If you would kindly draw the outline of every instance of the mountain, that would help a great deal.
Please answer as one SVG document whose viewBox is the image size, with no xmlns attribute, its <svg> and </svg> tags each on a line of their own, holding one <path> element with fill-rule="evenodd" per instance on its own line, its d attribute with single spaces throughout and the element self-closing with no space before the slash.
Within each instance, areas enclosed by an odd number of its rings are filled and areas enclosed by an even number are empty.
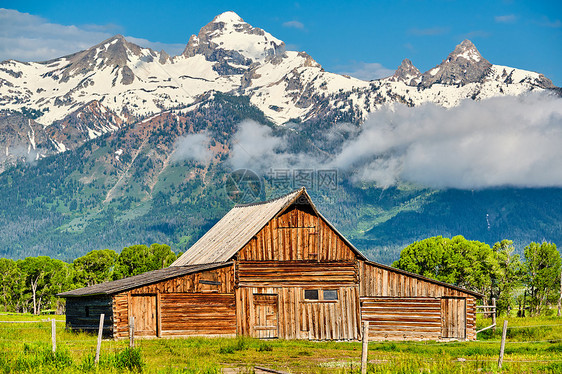
<svg viewBox="0 0 562 374">
<path fill-rule="evenodd" d="M 413 106 L 431 101 L 447 107 L 458 105 L 461 100 L 468 98 L 478 100 L 500 95 L 517 95 L 531 90 L 553 88 L 552 82 L 540 74 L 513 68 L 494 65 L 484 59 L 470 41 L 465 40 L 439 65 L 423 74 L 406 58 L 392 77 L 368 82 L 346 76 L 327 72 L 311 57 L 304 52 L 287 51 L 284 43 L 262 29 L 249 25 L 232 11 L 217 16 L 190 39 L 183 53 L 175 57 L 130 43 L 119 34 L 84 51 L 45 62 L 21 62 L 10 60 L 0 63 L 0 132 L 7 134 L 14 123 L 29 122 L 39 143 L 30 136 L 4 135 L 1 141 L 0 171 L 20 157 L 40 158 L 75 148 L 101 135 L 167 110 L 193 106 L 214 91 L 245 96 L 276 125 L 308 121 L 330 123 L 345 121 L 359 124 L 372 112 L 389 103 L 398 102 Z M 24 156 L 21 149 L 30 149 Z"/>
<path fill-rule="evenodd" d="M 391 77 L 368 82 L 328 72 L 305 52 L 287 51 L 284 43 L 263 30 L 248 24 L 232 11 L 219 15 L 190 38 L 183 53 L 177 57 L 137 46 L 118 35 L 84 51 L 45 62 L 4 61 L 0 65 L 0 225 L 0 256 L 17 258 L 42 254 L 68 260 L 94 249 L 107 248 L 120 249 L 130 244 L 160 242 L 171 244 L 174 250 L 184 251 L 232 206 L 225 188 L 232 167 L 228 164 L 241 122 L 250 118 L 289 142 L 291 151 L 333 155 L 339 144 L 329 136 L 331 128 L 340 121 L 360 126 L 369 114 L 388 104 L 399 103 L 414 106 L 429 102 L 452 108 L 463 100 L 480 100 L 503 95 L 517 95 L 536 90 L 559 90 L 541 74 L 492 64 L 483 58 L 471 41 L 463 41 L 443 62 L 423 74 L 406 58 Z M 562 189 L 467 191 L 441 191 L 406 185 L 384 189 L 351 183 L 349 176 L 342 175 L 336 191 L 310 190 L 321 210 L 349 238 L 372 257 L 388 263 L 395 259 L 400 246 L 427 236 L 442 233 L 492 242 L 508 237 L 521 245 L 531 240 L 561 241 Z M 203 162 L 182 157 L 178 147 L 194 148 L 193 144 L 184 144 L 186 135 L 205 133 L 212 139 L 205 147 L 209 158 Z M 291 183 L 279 186 L 271 176 L 264 175 L 263 200 L 301 186 Z"/>
</svg>

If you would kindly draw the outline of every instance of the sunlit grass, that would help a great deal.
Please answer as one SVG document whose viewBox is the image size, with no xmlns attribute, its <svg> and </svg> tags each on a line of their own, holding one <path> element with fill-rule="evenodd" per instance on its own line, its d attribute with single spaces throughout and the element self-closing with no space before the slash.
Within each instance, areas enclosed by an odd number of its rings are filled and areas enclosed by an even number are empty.
<svg viewBox="0 0 562 374">
<path fill-rule="evenodd" d="M 238 368 L 241 373 L 252 373 L 255 365 L 295 373 L 360 373 L 361 342 L 322 342 L 279 340 L 260 340 L 248 338 L 216 338 L 158 339 L 136 340 L 137 350 L 128 350 L 128 340 L 103 340 L 99 366 L 93 365 L 97 336 L 66 330 L 63 323 L 57 322 L 57 352 L 53 354 L 51 350 L 51 316 L 11 315 L 1 314 L 0 321 L 36 320 L 40 323 L 0 323 L 0 373 L 124 373 L 133 372 L 162 373 L 220 373 L 223 368 Z M 478 342 L 371 342 L 369 346 L 369 373 L 496 373 L 503 318 L 498 320 L 498 329 L 480 334 Z M 562 319 L 555 317 L 538 317 L 534 318 L 509 318 L 508 340 L 505 351 L 503 373 L 562 373 Z M 479 328 L 488 325 L 490 320 L 478 320 Z M 60 316 L 56 316 L 56 320 L 65 320 Z"/>
</svg>

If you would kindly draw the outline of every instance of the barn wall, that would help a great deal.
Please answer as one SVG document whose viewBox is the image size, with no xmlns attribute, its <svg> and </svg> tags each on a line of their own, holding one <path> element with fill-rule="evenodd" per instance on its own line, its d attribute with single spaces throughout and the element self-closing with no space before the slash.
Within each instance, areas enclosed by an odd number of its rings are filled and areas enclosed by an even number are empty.
<svg viewBox="0 0 562 374">
<path fill-rule="evenodd" d="M 227 335 L 235 333 L 234 277 L 234 266 L 227 266 L 220 268 L 186 275 L 113 295 L 114 334 L 116 338 L 128 338 L 128 323 L 130 315 L 135 315 L 135 319 L 149 319 L 153 330 L 148 328 L 144 335 L 151 336 L 196 335 L 213 335 L 218 334 Z M 148 312 L 141 309 L 147 309 L 142 305 L 154 305 L 155 310 Z M 142 301 L 143 297 L 155 297 L 154 301 Z M 139 304 L 138 310 L 131 309 L 134 304 Z M 152 325 L 152 313 L 154 313 L 154 325 Z M 190 316 L 189 322 L 186 316 Z"/>
<path fill-rule="evenodd" d="M 184 336 L 195 335 L 217 335 L 236 334 L 236 317 L 235 298 L 234 294 L 215 294 L 203 293 L 195 294 L 175 293 L 161 294 L 161 310 L 162 316 L 161 320 L 162 336 L 169 336 L 180 335 Z"/>
<path fill-rule="evenodd" d="M 287 339 L 336 340 L 354 340 L 359 339 L 359 302 L 357 286 L 340 287 L 336 286 L 329 286 L 324 284 L 304 287 L 241 287 L 236 291 L 237 323 L 237 334 L 261 338 L 266 337 L 275 337 Z M 338 294 L 338 301 L 309 301 L 304 298 L 304 289 L 336 290 Z M 260 316 L 262 308 L 256 301 L 264 297 L 264 295 L 277 295 L 278 305 L 269 312 L 275 312 L 276 316 Z M 271 324 L 276 324 L 277 331 L 263 330 L 263 319 Z"/>
<path fill-rule="evenodd" d="M 100 314 L 105 314 L 104 321 L 104 335 L 111 336 L 113 324 L 112 301 L 111 296 L 92 296 L 88 297 L 70 297 L 66 299 L 66 323 L 67 327 L 74 329 L 92 331 L 97 331 L 99 328 L 99 324 Z"/>
<path fill-rule="evenodd" d="M 322 284 L 355 286 L 359 278 L 358 268 L 356 262 L 339 262 L 295 261 L 240 261 L 237 265 L 237 281 L 239 286 L 251 286 L 255 287 L 272 286 L 307 285 Z"/>
<path fill-rule="evenodd" d="M 233 266 L 226 266 L 221 268 L 194 273 L 153 284 L 136 288 L 131 291 L 132 294 L 146 294 L 167 293 L 194 293 L 205 292 L 234 293 L 234 270 Z"/>
<path fill-rule="evenodd" d="M 434 298 L 438 300 L 445 298 L 460 298 L 465 300 L 465 308 L 455 307 L 455 321 L 463 321 L 466 325 L 466 338 L 471 340 L 476 339 L 475 326 L 476 319 L 475 306 L 475 297 L 471 295 L 458 290 L 403 274 L 369 264 L 363 261 L 359 261 L 359 266 L 360 280 L 359 287 L 362 300 L 371 297 L 378 297 L 397 298 L 419 298 L 420 302 L 426 298 Z M 452 319 L 451 312 L 443 304 L 440 308 L 440 312 L 442 320 L 447 316 Z M 403 339 L 403 333 L 401 338 L 400 331 L 405 332 L 401 330 L 394 334 L 389 334 L 390 338 Z M 398 323 L 401 320 L 400 313 L 397 313 L 394 317 Z M 449 331 L 441 329 L 439 336 L 445 331 Z M 431 316 L 426 322 L 430 324 Z M 418 337 L 423 337 L 423 334 L 418 334 Z M 434 339 L 434 337 L 427 337 L 427 339 Z M 433 332 L 427 336 L 432 336 Z"/>
<path fill-rule="evenodd" d="M 355 254 L 336 232 L 329 227 L 324 220 L 318 217 L 309 205 L 294 205 L 278 217 L 271 220 L 238 254 L 238 259 L 242 261 L 300 261 L 304 260 L 325 261 L 340 261 L 349 262 L 355 260 Z"/>
<path fill-rule="evenodd" d="M 371 265 L 361 260 L 359 265 L 360 277 L 360 292 L 361 296 L 382 296 L 399 297 L 403 296 L 412 297 L 440 297 L 444 296 L 465 297 L 473 297 L 460 291 L 414 277 Z"/>
<path fill-rule="evenodd" d="M 414 298 L 400 297 L 361 297 L 361 320 L 369 322 L 369 340 L 398 340 L 425 339 L 436 340 L 440 338 L 442 330 L 441 313 L 441 305 L 440 298 L 418 297 Z"/>
</svg>

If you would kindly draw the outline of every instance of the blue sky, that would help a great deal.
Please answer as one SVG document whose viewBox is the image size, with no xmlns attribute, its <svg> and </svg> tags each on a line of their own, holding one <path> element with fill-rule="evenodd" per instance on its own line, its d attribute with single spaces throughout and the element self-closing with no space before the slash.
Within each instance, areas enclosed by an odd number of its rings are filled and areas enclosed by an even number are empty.
<svg viewBox="0 0 562 374">
<path fill-rule="evenodd" d="M 0 12 L 0 59 L 43 60 L 86 48 L 116 33 L 135 38 L 138 43 L 158 49 L 163 48 L 172 53 L 180 51 L 187 42 L 191 34 L 195 34 L 216 15 L 228 10 L 236 11 L 247 23 L 264 29 L 285 42 L 289 49 L 304 50 L 329 71 L 350 73 L 361 78 L 375 78 L 386 75 L 397 67 L 404 58 L 409 58 L 423 72 L 438 64 L 465 38 L 472 40 L 484 57 L 494 64 L 505 65 L 543 73 L 558 86 L 562 86 L 562 1 L 361 1 L 347 2 L 326 0 L 293 2 L 285 1 L 143 1 L 48 1 L 2 0 L 0 7 L 7 9 Z"/>
</svg>

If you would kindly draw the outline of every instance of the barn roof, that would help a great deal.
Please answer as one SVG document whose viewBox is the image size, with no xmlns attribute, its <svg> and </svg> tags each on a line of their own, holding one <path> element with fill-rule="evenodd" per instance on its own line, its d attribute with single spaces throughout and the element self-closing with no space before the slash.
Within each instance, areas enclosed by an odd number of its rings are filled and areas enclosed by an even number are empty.
<svg viewBox="0 0 562 374">
<path fill-rule="evenodd" d="M 303 187 L 290 193 L 268 201 L 257 203 L 235 206 L 190 248 L 170 266 L 180 266 L 209 263 L 215 263 L 229 261 L 240 250 L 272 219 L 281 213 L 295 202 L 309 204 L 312 208 L 357 254 L 361 259 L 367 259 L 317 211 L 306 189 Z"/>
<path fill-rule="evenodd" d="M 199 272 L 201 271 L 215 269 L 233 264 L 230 262 L 224 263 L 215 263 L 199 265 L 169 267 L 162 269 L 147 272 L 137 275 L 113 281 L 103 283 L 70 291 L 64 292 L 56 295 L 62 297 L 73 297 L 99 295 L 109 295 L 162 281 L 177 277 Z"/>
</svg>

